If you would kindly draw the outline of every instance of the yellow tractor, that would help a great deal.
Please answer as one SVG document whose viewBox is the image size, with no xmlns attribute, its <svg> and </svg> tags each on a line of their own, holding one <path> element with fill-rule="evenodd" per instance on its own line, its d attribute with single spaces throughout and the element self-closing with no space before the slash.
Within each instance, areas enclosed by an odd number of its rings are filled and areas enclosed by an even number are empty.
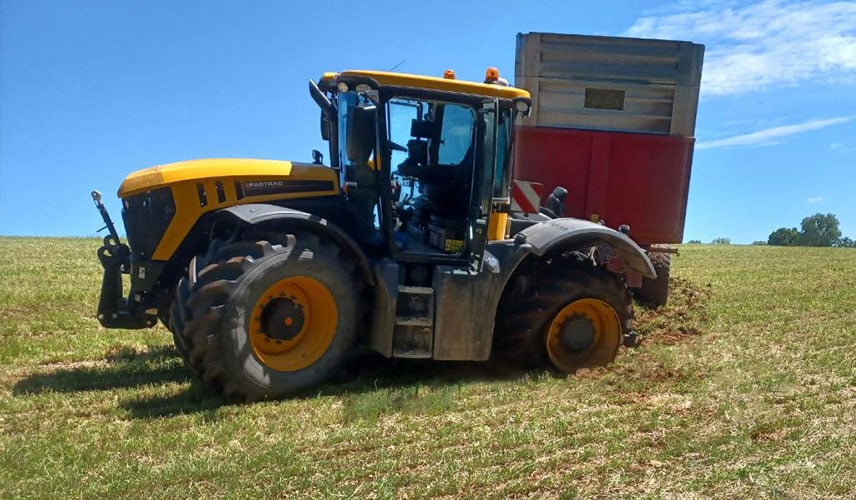
<svg viewBox="0 0 856 500">
<path fill-rule="evenodd" d="M 495 351 L 520 364 L 567 372 L 612 361 L 621 342 L 632 342 L 630 284 L 656 275 L 646 254 L 625 234 L 588 221 L 560 217 L 546 209 L 531 214 L 512 210 L 514 124 L 528 114 L 531 101 L 527 91 L 507 86 L 491 68 L 484 83 L 457 80 L 450 71 L 442 78 L 373 71 L 328 73 L 308 87 L 321 112 L 321 135 L 329 144 L 329 167 L 315 150 L 313 163 L 241 159 L 203 159 L 158 166 L 129 174 L 119 189 L 128 244 L 122 243 L 97 191 L 92 195 L 109 231 L 97 255 L 105 268 L 97 317 L 106 328 L 146 328 L 160 320 L 171 330 L 176 347 L 189 369 L 213 389 L 240 400 L 280 398 L 314 387 L 334 373 L 357 343 L 388 357 L 486 361 Z M 121 274 L 130 274 L 128 294 Z"/>
</svg>

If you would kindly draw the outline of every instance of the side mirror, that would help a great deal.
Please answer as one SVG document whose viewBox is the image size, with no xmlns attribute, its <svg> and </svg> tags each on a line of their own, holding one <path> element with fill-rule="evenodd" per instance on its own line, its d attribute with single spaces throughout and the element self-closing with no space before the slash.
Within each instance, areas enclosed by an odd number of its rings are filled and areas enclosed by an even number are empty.
<svg viewBox="0 0 856 500">
<path fill-rule="evenodd" d="M 336 119 L 336 108 L 314 81 L 309 80 L 309 86 L 310 94 L 312 98 L 320 108 L 321 112 L 320 125 L 322 140 L 330 140 L 332 134 L 331 131 Z"/>
<path fill-rule="evenodd" d="M 530 115 L 532 102 L 531 99 L 521 98 L 515 98 L 514 101 L 516 111 L 524 118 L 528 117 Z"/>
<path fill-rule="evenodd" d="M 357 163 L 367 163 L 376 143 L 375 116 L 376 106 L 356 106 L 348 109 L 347 128 L 346 132 L 347 142 L 347 157 L 350 162 Z"/>
<path fill-rule="evenodd" d="M 331 122 L 325 113 L 321 111 L 320 122 L 320 130 L 322 139 L 329 142 L 331 135 Z"/>
</svg>

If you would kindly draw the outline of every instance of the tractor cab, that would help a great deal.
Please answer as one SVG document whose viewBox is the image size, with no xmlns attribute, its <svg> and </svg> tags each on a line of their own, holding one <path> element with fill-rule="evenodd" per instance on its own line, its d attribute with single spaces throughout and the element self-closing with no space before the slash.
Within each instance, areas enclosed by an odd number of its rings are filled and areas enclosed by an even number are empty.
<svg viewBox="0 0 856 500">
<path fill-rule="evenodd" d="M 365 229 L 364 240 L 381 242 L 384 252 L 398 262 L 463 264 L 475 272 L 479 269 L 487 241 L 505 238 L 510 180 L 509 165 L 513 123 L 519 113 L 529 109 L 528 92 L 508 87 L 410 75 L 364 71 L 349 71 L 337 74 L 326 74 L 318 86 L 311 85 L 312 95 L 322 108 L 322 136 L 330 142 L 331 165 L 339 171 L 341 184 L 358 226 Z"/>
</svg>

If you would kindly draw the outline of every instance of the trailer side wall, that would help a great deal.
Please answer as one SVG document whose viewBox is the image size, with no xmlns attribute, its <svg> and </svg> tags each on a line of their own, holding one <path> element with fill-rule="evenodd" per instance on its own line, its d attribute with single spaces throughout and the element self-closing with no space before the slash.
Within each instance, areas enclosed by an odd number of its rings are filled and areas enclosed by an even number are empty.
<svg viewBox="0 0 856 500">
<path fill-rule="evenodd" d="M 682 240 L 692 160 L 695 124 L 704 47 L 690 42 L 535 33 L 518 34 L 515 86 L 529 90 L 533 97 L 532 114 L 518 129 L 515 150 L 516 178 L 545 183 L 545 194 L 560 185 L 570 190 L 566 202 L 567 215 L 581 218 L 605 220 L 611 227 L 629 223 L 632 237 L 639 243 L 676 243 Z"/>
</svg>

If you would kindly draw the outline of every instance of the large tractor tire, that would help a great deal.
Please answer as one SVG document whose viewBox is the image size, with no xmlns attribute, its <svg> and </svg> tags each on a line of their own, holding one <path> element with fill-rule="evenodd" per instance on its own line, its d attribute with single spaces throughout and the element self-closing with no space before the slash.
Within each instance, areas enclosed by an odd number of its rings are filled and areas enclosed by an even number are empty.
<svg viewBox="0 0 856 500">
<path fill-rule="evenodd" d="M 229 397 L 246 401 L 281 398 L 315 386 L 334 374 L 353 345 L 358 325 L 360 305 L 360 288 L 354 264 L 340 254 L 338 248 L 311 235 L 299 234 L 284 246 L 262 241 L 225 244 L 215 241 L 206 256 L 196 258 L 189 268 L 188 277 L 180 283 L 177 298 L 178 317 L 183 323 L 182 345 L 176 348 L 188 350 L 188 364 L 205 383 Z M 186 300 L 182 298 L 182 290 L 187 290 Z"/>
<path fill-rule="evenodd" d="M 571 267 L 552 265 L 535 270 L 533 276 L 522 276 L 525 285 L 502 299 L 497 317 L 497 346 L 509 361 L 526 368 L 547 368 L 558 373 L 572 373 L 579 369 L 606 365 L 613 361 L 624 336 L 631 328 L 632 314 L 632 302 L 628 289 L 619 276 L 580 261 Z"/>
<path fill-rule="evenodd" d="M 187 279 L 182 279 L 176 289 L 176 298 L 170 306 L 169 311 L 168 328 L 172 334 L 173 340 L 177 351 L 185 364 L 194 374 L 198 374 L 197 370 L 190 360 L 190 354 L 191 350 L 190 339 L 183 335 L 187 317 L 189 313 L 186 307 L 186 302 L 189 297 L 190 289 Z M 191 262 L 191 266 L 195 263 L 195 259 Z"/>
<path fill-rule="evenodd" d="M 198 290 L 217 280 L 217 273 L 207 273 L 200 282 L 201 271 L 217 258 L 217 251 L 223 244 L 223 240 L 214 240 L 209 246 L 208 253 L 192 258 L 188 265 L 188 275 L 180 279 L 175 288 L 174 298 L 168 309 L 168 318 L 165 323 L 172 334 L 175 347 L 184 363 L 196 376 L 200 375 L 197 367 L 192 361 L 191 356 L 193 339 L 185 331 L 186 325 L 191 316 L 192 312 L 188 304 L 193 289 Z"/>
<path fill-rule="evenodd" d="M 671 250 L 670 245 L 651 245 L 649 252 L 649 257 L 657 274 L 656 279 L 643 278 L 642 286 L 634 291 L 635 298 L 641 303 L 651 308 L 657 308 L 666 305 L 668 300 L 671 254 L 667 252 L 657 251 L 658 250 Z"/>
<path fill-rule="evenodd" d="M 174 333 L 174 327 L 172 321 L 172 306 L 174 301 L 167 306 L 158 308 L 158 317 L 163 326 L 169 330 L 169 331 Z M 170 296 L 174 296 L 173 292 Z"/>
<path fill-rule="evenodd" d="M 179 320 L 179 314 L 175 299 L 169 305 L 159 308 L 158 313 L 159 321 L 171 332 L 176 349 L 186 366 L 193 370 L 193 368 L 189 363 L 189 349 L 186 342 L 183 337 L 183 322 Z M 171 295 L 175 296 L 175 291 Z"/>
</svg>

